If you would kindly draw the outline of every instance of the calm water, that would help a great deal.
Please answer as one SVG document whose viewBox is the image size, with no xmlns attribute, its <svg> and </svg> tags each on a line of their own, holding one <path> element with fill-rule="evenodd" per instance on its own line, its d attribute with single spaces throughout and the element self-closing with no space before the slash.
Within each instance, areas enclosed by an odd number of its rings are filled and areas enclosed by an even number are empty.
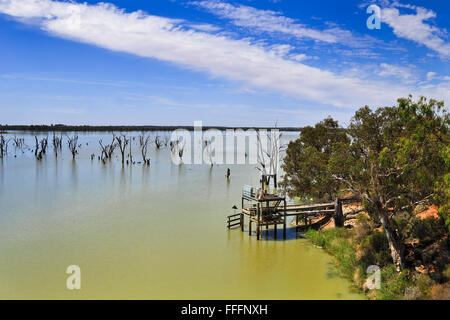
<svg viewBox="0 0 450 320">
<path fill-rule="evenodd" d="M 98 138 L 108 143 L 112 140 L 109 134 L 79 134 L 82 147 L 76 161 L 72 160 L 64 140 L 63 153 L 56 162 L 51 145 L 43 161 L 36 161 L 31 150 L 15 150 L 11 142 L 8 156 L 0 162 L 0 298 L 41 299 L 302 299 L 360 299 L 359 294 L 351 293 L 348 282 L 338 277 L 330 256 L 304 239 L 295 239 L 295 229 L 289 229 L 287 241 L 256 241 L 256 237 L 239 231 L 226 229 L 226 216 L 233 213 L 231 206 L 240 204 L 241 187 L 245 184 L 257 185 L 259 172 L 252 165 L 240 166 L 175 165 L 170 160 L 170 149 L 166 148 L 156 151 L 154 145 L 150 146 L 151 166 L 134 165 L 122 167 L 119 158 L 105 164 L 89 158 L 91 153 L 99 154 Z M 82 290 L 66 290 L 66 267 L 77 264 L 81 268 Z M 34 149 L 34 136 L 23 134 L 29 147 Z M 228 166 L 231 170 L 231 179 L 227 182 L 224 175 Z M 137 148 L 134 144 L 135 160 L 140 160 Z M 295 138 L 297 134 L 292 134 L 287 138 Z"/>
</svg>

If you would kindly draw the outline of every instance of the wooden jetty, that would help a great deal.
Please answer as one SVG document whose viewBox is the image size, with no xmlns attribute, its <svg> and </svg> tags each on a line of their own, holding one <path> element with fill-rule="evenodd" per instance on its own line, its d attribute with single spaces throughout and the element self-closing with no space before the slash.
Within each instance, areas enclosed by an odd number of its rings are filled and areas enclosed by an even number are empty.
<svg viewBox="0 0 450 320">
<path fill-rule="evenodd" d="M 245 217 L 248 217 L 248 231 L 250 236 L 252 233 L 252 227 L 255 223 L 257 240 L 262 239 L 262 228 L 265 227 L 267 231 L 269 227 L 273 227 L 275 239 L 277 235 L 279 225 L 283 228 L 283 239 L 286 239 L 287 217 L 295 217 L 296 225 L 299 226 L 299 220 L 303 219 L 306 226 L 312 226 L 312 218 L 324 217 L 317 223 L 321 225 L 333 218 L 336 226 L 343 226 L 344 222 L 344 218 L 342 210 L 342 204 L 358 201 L 360 199 L 353 198 L 337 199 L 331 202 L 308 204 L 287 204 L 286 194 L 283 192 L 277 192 L 276 177 L 274 177 L 274 192 L 268 193 L 266 186 L 266 181 L 270 181 L 267 176 L 263 175 L 262 182 L 262 187 L 258 189 L 250 186 L 244 186 L 242 194 L 241 209 L 241 213 L 236 214 L 229 216 L 227 225 L 229 229 L 239 226 L 242 232 L 244 231 Z M 268 237 L 268 231 L 265 236 Z"/>
</svg>

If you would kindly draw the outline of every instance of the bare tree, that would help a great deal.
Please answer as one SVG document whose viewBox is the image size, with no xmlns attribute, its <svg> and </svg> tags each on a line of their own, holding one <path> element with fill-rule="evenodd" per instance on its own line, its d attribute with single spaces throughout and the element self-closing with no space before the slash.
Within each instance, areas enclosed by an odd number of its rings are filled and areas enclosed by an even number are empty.
<svg viewBox="0 0 450 320">
<path fill-rule="evenodd" d="M 43 154 L 46 154 L 46 152 L 48 144 L 48 137 L 45 137 L 40 140 L 40 142 L 41 150 Z"/>
<path fill-rule="evenodd" d="M 214 165 L 213 157 L 212 152 L 212 142 L 210 137 L 206 137 L 204 138 L 205 150 L 207 155 L 209 159 L 209 164 L 210 162 L 212 168 Z"/>
<path fill-rule="evenodd" d="M 184 152 L 185 145 L 185 141 L 183 139 L 183 142 L 180 142 L 180 139 L 175 140 L 170 142 L 172 156 L 174 157 L 178 156 L 180 161 L 182 161 L 182 159 Z"/>
<path fill-rule="evenodd" d="M 258 157 L 258 165 L 257 169 L 264 175 L 273 175 L 277 174 L 280 155 L 285 149 L 286 145 L 281 143 L 282 134 L 277 130 L 272 130 L 266 135 L 266 139 L 260 135 L 260 132 L 257 133 Z M 268 180 L 264 183 L 269 184 L 270 182 L 270 177 L 268 177 Z"/>
<path fill-rule="evenodd" d="M 0 135 L 0 158 L 3 158 L 4 155 L 7 155 L 8 144 L 10 140 L 11 139 L 7 139 L 2 135 Z"/>
<path fill-rule="evenodd" d="M 121 152 L 122 160 L 122 164 L 124 164 L 125 160 L 125 154 L 126 148 L 130 141 L 131 140 L 127 138 L 126 135 L 123 135 L 119 136 L 115 136 L 115 138 L 117 142 L 117 144 Z"/>
<path fill-rule="evenodd" d="M 103 140 L 99 140 L 99 144 L 100 144 L 102 150 L 101 159 L 104 163 L 105 159 L 111 159 L 113 153 L 116 147 L 115 139 L 115 135 L 113 134 L 112 140 L 111 144 L 110 144 L 103 146 L 102 141 Z"/>
<path fill-rule="evenodd" d="M 161 147 L 163 143 L 159 136 L 156 136 L 155 140 L 155 144 L 157 149 L 161 149 L 159 148 Z"/>
<path fill-rule="evenodd" d="M 35 148 L 34 152 L 36 157 L 38 156 L 39 148 L 40 144 L 39 146 L 39 140 L 37 136 L 35 136 Z"/>
<path fill-rule="evenodd" d="M 17 139 L 16 134 L 13 139 L 15 147 L 18 148 L 22 148 L 22 147 L 24 143 L 24 139 L 22 138 L 18 138 Z"/>
<path fill-rule="evenodd" d="M 73 136 L 75 137 L 68 137 L 68 146 L 72 154 L 74 160 L 75 158 L 75 157 L 78 152 L 77 150 L 78 146 L 77 141 L 78 143 L 78 136 L 76 135 Z"/>
<path fill-rule="evenodd" d="M 132 140 L 136 139 L 135 138 L 135 137 L 131 138 L 130 139 L 129 148 L 130 152 L 129 153 L 130 163 L 133 164 L 135 163 L 133 163 L 132 148 Z"/>
<path fill-rule="evenodd" d="M 150 165 L 150 159 L 147 159 L 148 146 L 150 142 L 150 138 L 149 136 L 145 137 L 145 135 L 141 135 L 143 136 L 139 136 L 139 140 L 142 158 L 144 163 L 148 165 Z"/>
<path fill-rule="evenodd" d="M 58 149 L 61 149 L 62 143 L 62 139 L 58 137 L 57 138 L 54 132 L 53 133 L 53 137 L 52 139 L 53 147 L 55 154 L 56 159 L 58 156 Z"/>
</svg>

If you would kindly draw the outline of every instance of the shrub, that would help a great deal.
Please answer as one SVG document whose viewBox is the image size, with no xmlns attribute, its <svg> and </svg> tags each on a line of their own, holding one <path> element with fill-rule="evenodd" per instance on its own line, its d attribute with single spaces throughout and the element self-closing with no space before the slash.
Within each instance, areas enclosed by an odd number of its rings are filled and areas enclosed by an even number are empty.
<svg viewBox="0 0 450 320">
<path fill-rule="evenodd" d="M 414 293 L 411 289 L 405 290 L 408 288 L 413 288 L 414 286 L 413 280 L 411 274 L 410 270 L 404 270 L 400 273 L 397 273 L 395 266 L 392 264 L 381 269 L 381 287 L 377 292 L 380 299 L 385 300 L 400 300 L 405 298 L 405 293 Z"/>
<path fill-rule="evenodd" d="M 392 259 L 390 253 L 387 239 L 385 234 L 381 232 L 376 231 L 375 233 L 369 235 L 361 241 L 360 249 L 361 255 L 360 262 L 366 267 L 373 265 L 378 265 L 379 267 L 383 267 L 388 265 L 392 263 Z"/>
<path fill-rule="evenodd" d="M 411 236 L 418 239 L 422 242 L 425 241 L 430 241 L 439 239 L 445 236 L 447 230 L 444 225 L 440 220 L 431 217 L 422 220 L 416 217 L 412 219 Z"/>
</svg>

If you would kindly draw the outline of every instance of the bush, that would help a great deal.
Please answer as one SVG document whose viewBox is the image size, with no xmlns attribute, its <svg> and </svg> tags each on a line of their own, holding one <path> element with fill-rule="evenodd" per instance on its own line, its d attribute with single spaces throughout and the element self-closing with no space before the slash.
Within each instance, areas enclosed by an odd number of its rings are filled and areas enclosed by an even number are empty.
<svg viewBox="0 0 450 320">
<path fill-rule="evenodd" d="M 365 268 L 371 265 L 376 265 L 380 267 L 380 268 L 388 265 L 392 263 L 392 257 L 391 257 L 387 239 L 385 234 L 381 232 L 376 231 L 375 233 L 369 235 L 361 241 L 360 250 L 361 254 L 360 257 L 360 261 Z"/>
<path fill-rule="evenodd" d="M 446 229 L 443 223 L 439 220 L 431 217 L 426 219 L 421 220 L 421 219 L 415 217 L 412 221 L 411 237 L 419 239 L 420 242 L 428 241 L 432 241 L 437 240 L 445 236 L 447 230 Z"/>
<path fill-rule="evenodd" d="M 395 266 L 392 264 L 381 269 L 381 287 L 377 293 L 379 298 L 383 300 L 401 300 L 405 298 L 405 294 L 412 294 L 416 293 L 412 289 L 414 285 L 410 270 L 404 270 L 400 273 L 397 273 Z"/>
</svg>

